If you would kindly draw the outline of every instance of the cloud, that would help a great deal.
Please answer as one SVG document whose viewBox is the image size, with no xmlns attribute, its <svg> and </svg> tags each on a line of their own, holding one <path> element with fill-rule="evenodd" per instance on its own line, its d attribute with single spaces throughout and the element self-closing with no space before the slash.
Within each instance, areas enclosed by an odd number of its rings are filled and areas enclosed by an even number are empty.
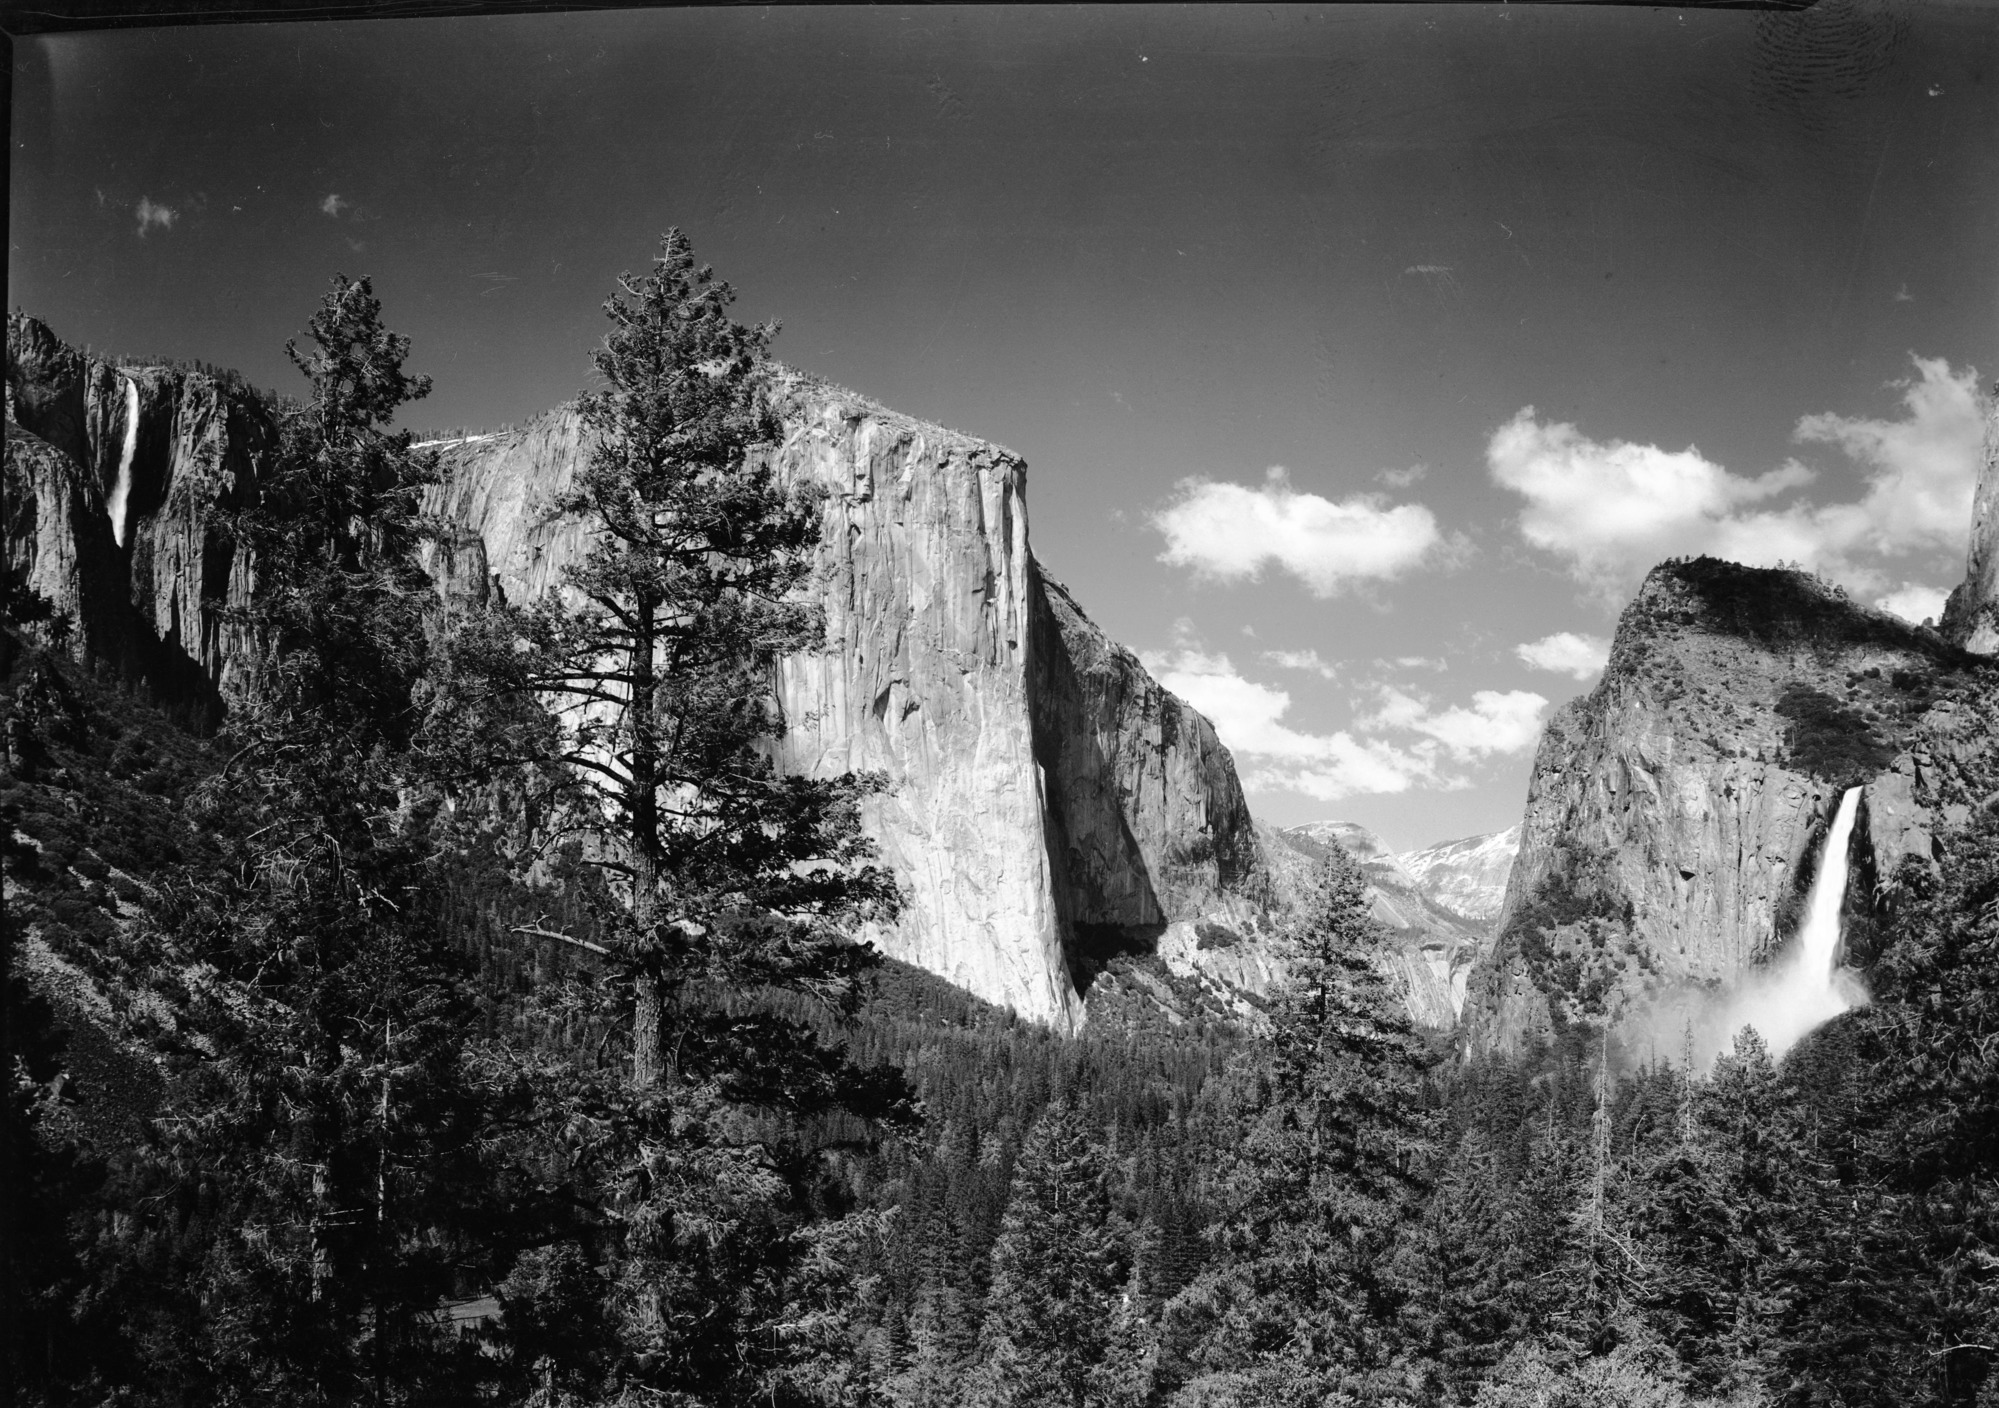
<svg viewBox="0 0 1999 1408">
<path fill-rule="evenodd" d="M 1328 737 L 1325 758 L 1310 764 L 1281 769 L 1253 762 L 1241 776 L 1245 787 L 1252 791 L 1289 791 L 1330 803 L 1358 795 L 1399 794 L 1421 784 L 1442 791 L 1459 790 L 1469 785 L 1465 780 L 1440 778 L 1426 756 L 1377 740 L 1357 740 L 1344 731 Z"/>
<path fill-rule="evenodd" d="M 1946 360 L 1912 357 L 1916 374 L 1900 382 L 1903 414 L 1892 420 L 1821 414 L 1802 416 L 1793 431 L 1796 442 L 1835 447 L 1861 467 L 1864 489 L 1856 500 L 1820 504 L 1801 499 L 1773 508 L 1769 501 L 1814 481 L 1814 472 L 1794 459 L 1754 479 L 1736 475 L 1691 447 L 1678 453 L 1624 441 L 1594 442 L 1568 423 L 1541 423 L 1529 406 L 1493 434 L 1486 449 L 1493 478 L 1526 500 L 1517 525 L 1527 542 L 1567 560 L 1572 576 L 1610 597 L 1620 594 L 1665 556 L 1707 553 L 1756 566 L 1792 560 L 1863 591 L 1886 589 L 1886 561 L 1920 555 L 1933 567 L 1963 552 L 1983 437 L 1974 370 L 1954 371 Z"/>
<path fill-rule="evenodd" d="M 1231 749 L 1276 758 L 1310 758 L 1323 752 L 1325 739 L 1295 730 L 1280 722 L 1291 703 L 1289 692 L 1245 679 L 1225 655 L 1205 653 L 1195 648 L 1182 648 L 1168 655 L 1148 655 L 1141 658 L 1164 687 L 1181 697 L 1210 719 Z"/>
<path fill-rule="evenodd" d="M 1427 476 L 1430 468 L 1427 464 L 1419 463 L 1406 468 L 1381 470 L 1376 476 L 1376 480 L 1393 488 L 1404 489 L 1409 488 Z"/>
<path fill-rule="evenodd" d="M 137 232 L 142 239 L 153 226 L 169 231 L 179 218 L 179 213 L 176 209 L 154 202 L 148 197 L 142 197 L 135 209 L 138 223 Z"/>
<path fill-rule="evenodd" d="M 1756 479 L 1742 479 L 1704 457 L 1694 446 L 1677 452 L 1622 441 L 1596 442 L 1565 422 L 1541 423 L 1528 405 L 1492 435 L 1487 447 L 1488 468 L 1496 480 L 1528 501 L 1517 522 L 1528 543 L 1569 559 L 1576 576 L 1593 583 L 1622 582 L 1636 561 L 1640 573 L 1663 557 L 1683 552 L 1712 534 L 1715 526 L 1737 510 L 1809 481 L 1811 472 L 1795 463 Z"/>
<path fill-rule="evenodd" d="M 1587 679 L 1600 672 L 1607 662 L 1610 644 L 1607 638 L 1560 631 L 1538 640 L 1517 645 L 1514 652 L 1519 659 L 1532 668 L 1570 675 L 1579 680 Z"/>
<path fill-rule="evenodd" d="M 331 217 L 338 218 L 342 210 L 350 207 L 351 203 L 345 200 L 337 194 L 328 194 L 320 204 L 319 208 L 321 212 Z"/>
<path fill-rule="evenodd" d="M 1241 677 L 1228 658 L 1184 646 L 1170 654 L 1142 656 L 1161 684 L 1205 715 L 1242 766 L 1245 785 L 1252 789 L 1293 791 L 1328 802 L 1359 794 L 1400 793 L 1417 784 L 1438 782 L 1434 748 L 1405 749 L 1379 739 L 1361 740 L 1344 730 L 1324 735 L 1296 730 L 1281 721 L 1292 703 L 1289 693 Z"/>
<path fill-rule="evenodd" d="M 1948 595 L 1945 590 L 1911 582 L 1903 582 L 1898 588 L 1878 598 L 1874 604 L 1913 623 L 1940 618 Z"/>
<path fill-rule="evenodd" d="M 1417 567 L 1444 543 L 1432 512 L 1422 505 L 1388 506 L 1375 495 L 1355 495 L 1340 503 L 1293 489 L 1282 467 L 1270 469 L 1263 485 L 1255 488 L 1197 478 L 1181 481 L 1176 499 L 1152 515 L 1151 522 L 1167 540 L 1158 560 L 1225 582 L 1258 578 L 1270 562 L 1300 579 L 1317 597 L 1333 598 L 1353 582 L 1393 578 Z"/>
<path fill-rule="evenodd" d="M 1942 548 L 1961 553 L 1968 535 L 1984 430 L 1974 369 L 1954 373 L 1946 360 L 1914 358 L 1918 375 L 1902 382 L 1904 417 L 1893 421 L 1821 414 L 1802 417 L 1793 435 L 1798 441 L 1833 445 L 1867 468 L 1868 490 L 1859 503 L 1816 510 L 1829 543 L 1839 549 L 1888 555 L 1903 551 Z"/>
<path fill-rule="evenodd" d="M 1241 766 L 1245 785 L 1254 790 L 1291 791 L 1329 802 L 1361 794 L 1401 793 L 1419 785 L 1447 790 L 1470 785 L 1461 768 L 1496 754 L 1521 751 L 1535 741 L 1546 700 L 1528 692 L 1477 691 L 1471 706 L 1435 709 L 1423 698 L 1384 688 L 1378 711 L 1355 720 L 1354 727 L 1323 734 L 1298 729 L 1284 721 L 1293 701 L 1289 692 L 1245 678 L 1226 655 L 1207 653 L 1184 639 L 1177 650 L 1141 657 L 1163 685 L 1205 715 Z"/>
<path fill-rule="evenodd" d="M 1455 706 L 1437 712 L 1427 698 L 1384 686 L 1379 710 L 1358 722 L 1369 730 L 1396 729 L 1418 733 L 1441 743 L 1455 761 L 1470 761 L 1491 755 L 1517 753 L 1533 746 L 1540 736 L 1541 715 L 1550 701 L 1532 691 L 1474 691 L 1472 707 Z"/>
<path fill-rule="evenodd" d="M 1313 649 L 1297 651 L 1266 651 L 1260 656 L 1263 660 L 1280 668 L 1316 674 L 1328 680 L 1337 678 L 1337 668 L 1321 659 Z"/>
</svg>

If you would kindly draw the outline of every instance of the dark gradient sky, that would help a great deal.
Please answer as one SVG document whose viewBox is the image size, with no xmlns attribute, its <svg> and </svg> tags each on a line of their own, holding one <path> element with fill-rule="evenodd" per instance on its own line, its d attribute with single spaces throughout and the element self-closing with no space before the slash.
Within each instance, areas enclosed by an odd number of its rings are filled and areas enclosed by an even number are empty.
<svg viewBox="0 0 1999 1408">
<path fill-rule="evenodd" d="M 1450 709 L 1481 691 L 1534 690 L 1557 703 L 1585 684 L 1523 666 L 1512 647 L 1559 630 L 1606 635 L 1616 604 L 1514 530 L 1522 499 L 1492 481 L 1487 440 L 1525 405 L 1597 439 L 1684 449 L 1750 476 L 1798 455 L 1818 468 L 1821 500 L 1856 499 L 1860 471 L 1834 451 L 1801 452 L 1791 431 L 1807 413 L 1893 419 L 1912 353 L 1990 378 L 1999 359 L 1999 17 L 1990 7 L 1827 2 L 1803 16 L 1488 6 L 1176 9 L 748 9 L 139 31 L 18 42 L 10 302 L 98 349 L 222 361 L 282 390 L 296 380 L 281 356 L 330 272 L 368 273 L 438 389 L 414 419 L 434 427 L 519 420 L 583 386 L 604 292 L 673 223 L 741 290 L 744 316 L 782 318 L 781 356 L 907 412 L 1005 443 L 1029 458 L 1036 552 L 1115 637 L 1144 652 L 1198 649 L 1291 696 L 1286 725 L 1319 734 L 1356 725 L 1386 684 Z M 1226 585 L 1163 564 L 1152 516 L 1190 475 L 1250 485 L 1281 463 L 1297 489 L 1337 500 L 1368 492 L 1429 506 L 1450 543 L 1421 569 L 1322 600 L 1284 572 Z M 1348 815 L 1409 846 L 1517 820 L 1529 753 L 1469 755 L 1425 786 L 1328 800 L 1261 783 L 1252 800 L 1278 822 Z M 1315 650 L 1337 679 L 1252 665 L 1262 649 Z M 1909 570 L 1947 588 L 1953 566 L 1935 553 Z M 1422 465 L 1420 481 L 1384 489 L 1377 473 Z M 141 200 L 176 213 L 139 234 Z"/>
</svg>

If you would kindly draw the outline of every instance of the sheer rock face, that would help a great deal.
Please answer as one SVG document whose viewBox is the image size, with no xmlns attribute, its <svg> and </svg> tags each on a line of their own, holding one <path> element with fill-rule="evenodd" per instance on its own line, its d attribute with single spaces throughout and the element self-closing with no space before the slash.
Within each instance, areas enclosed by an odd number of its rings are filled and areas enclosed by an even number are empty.
<svg viewBox="0 0 1999 1408">
<path fill-rule="evenodd" d="M 1033 570 L 1027 547 L 1024 464 L 1004 450 L 850 400 L 798 388 L 783 397 L 786 434 L 775 461 L 787 479 L 818 483 L 828 491 L 815 578 L 827 621 L 827 650 L 783 662 L 780 696 L 791 726 L 779 759 L 788 768 L 820 774 L 866 769 L 887 773 L 894 791 L 870 803 L 869 828 L 906 889 L 907 912 L 880 946 L 979 995 L 1065 1029 L 1081 1022 L 1082 1006 L 1067 969 L 1063 933 L 1045 841 L 1047 782 L 1035 764 L 1030 697 Z"/>
<path fill-rule="evenodd" d="M 1083 1020 L 1082 992 L 1106 953 L 1161 945 L 1170 926 L 1239 910 L 1261 874 L 1261 856 L 1230 758 L 1206 721 L 1165 691 L 1089 622 L 1063 588 L 1043 577 L 1028 548 L 1024 463 L 1002 448 L 910 419 L 799 376 L 776 388 L 785 437 L 772 454 L 782 476 L 826 490 L 814 590 L 826 613 L 827 649 L 783 661 L 779 684 L 789 730 L 778 751 L 782 767 L 824 775 L 853 769 L 885 772 L 894 790 L 867 803 L 866 822 L 908 896 L 902 921 L 876 938 L 885 951 L 1027 1015 L 1071 1030 Z M 451 565 L 432 555 L 445 590 L 473 591 L 476 573 L 518 601 L 554 588 L 589 545 L 581 524 L 549 515 L 548 506 L 569 484 L 582 452 L 581 426 L 566 410 L 509 433 L 442 446 L 446 477 L 431 506 L 467 531 Z"/>
<path fill-rule="evenodd" d="M 247 600 L 250 566 L 227 532 L 226 518 L 253 490 L 275 436 L 264 400 L 236 382 L 199 372 L 163 367 L 123 367 L 77 353 L 36 320 L 16 313 L 9 318 L 8 415 L 9 561 L 74 620 L 76 649 L 189 708 L 212 715 L 231 674 L 246 658 L 245 644 L 225 621 L 222 607 Z"/>
<path fill-rule="evenodd" d="M 1513 1050 L 1569 1021 L 1610 1022 L 1632 1057 L 1678 1059 L 1681 1034 L 1711 993 L 1776 953 L 1789 937 L 1830 818 L 1846 785 L 1864 785 L 1862 823 L 1856 830 L 1853 893 L 1889 878 L 1905 854 L 1929 860 L 1931 828 L 1965 800 L 1953 766 L 1974 737 L 1975 664 L 1931 632 L 1863 607 L 1806 575 L 1701 560 L 1656 568 L 1622 618 L 1603 681 L 1552 717 L 1538 751 L 1500 922 L 1473 972 L 1464 1021 L 1472 1048 Z"/>
<path fill-rule="evenodd" d="M 1122 942 L 1207 913 L 1261 882 L 1265 864 L 1230 756 L 1206 719 L 1156 683 L 1131 652 L 1111 641 L 1086 617 L 1068 590 L 1035 568 L 1032 583 L 1031 692 L 1036 761 L 1049 783 L 1047 841 L 1064 923 L 1077 936 L 1105 928 Z"/>
<path fill-rule="evenodd" d="M 1965 581 L 1950 594 L 1940 626 L 1945 636 L 1969 651 L 1983 655 L 1999 654 L 1999 393 L 1988 399 L 1983 461 L 1975 498 Z"/>
<path fill-rule="evenodd" d="M 28 585 L 66 612 L 74 626 L 75 647 L 94 659 L 119 663 L 130 650 L 134 623 L 116 583 L 124 565 L 112 537 L 100 490 L 70 456 L 35 434 L 11 423 L 6 428 L 4 500 L 5 547 L 8 564 L 25 571 Z"/>
</svg>

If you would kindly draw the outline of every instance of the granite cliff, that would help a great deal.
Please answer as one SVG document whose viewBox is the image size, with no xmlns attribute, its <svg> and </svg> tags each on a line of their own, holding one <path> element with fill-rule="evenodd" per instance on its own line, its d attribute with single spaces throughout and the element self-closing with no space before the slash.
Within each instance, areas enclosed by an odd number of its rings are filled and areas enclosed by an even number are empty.
<svg viewBox="0 0 1999 1408">
<path fill-rule="evenodd" d="M 75 352 L 34 319 L 15 313 L 8 322 L 5 528 L 7 563 L 68 614 L 79 651 L 128 680 L 144 682 L 180 708 L 213 718 L 229 673 L 241 658 L 243 642 L 234 637 L 217 605 L 243 599 L 249 588 L 249 565 L 223 530 L 222 517 L 251 491 L 275 433 L 267 401 L 228 373 L 206 368 L 116 364 Z"/>
<path fill-rule="evenodd" d="M 1989 671 L 1939 634 L 1847 600 L 1843 592 L 1806 574 L 1697 559 L 1655 568 L 1622 618 L 1601 683 L 1550 719 L 1536 758 L 1515 861 L 1495 935 L 1475 967 L 1464 1018 L 1470 1048 L 1514 1050 L 1571 1022 L 1609 1023 L 1631 1056 L 1672 1058 L 1731 980 L 1774 955 L 1790 936 L 1830 815 L 1847 786 L 1864 786 L 1849 890 L 1851 959 L 1865 966 L 1874 897 L 1906 855 L 1929 860 L 1932 830 L 1971 802 L 1958 768 L 1992 731 Z"/>
<path fill-rule="evenodd" d="M 773 383 L 783 440 L 769 451 L 781 476 L 823 487 L 824 522 L 813 582 L 827 619 L 826 649 L 783 662 L 778 689 L 789 727 L 779 749 L 782 765 L 803 771 L 882 770 L 894 785 L 865 818 L 909 895 L 905 915 L 880 946 L 987 999 L 1067 1030 L 1084 1020 L 1084 996 L 1103 963 L 1119 953 L 1153 952 L 1224 990 L 1266 986 L 1272 969 L 1255 944 L 1268 870 L 1229 756 L 1205 719 L 1155 683 L 1131 654 L 1109 641 L 1034 560 L 1027 544 L 1026 465 L 1005 449 L 900 415 L 810 377 L 784 371 Z M 254 491 L 275 433 L 269 402 L 224 372 L 111 363 L 67 349 L 44 325 L 16 314 L 9 324 L 6 561 L 74 621 L 76 650 L 174 701 L 214 714 L 244 659 L 221 608 L 248 593 L 253 570 L 224 531 L 227 512 Z M 427 562 L 445 595 L 470 602 L 498 589 L 517 601 L 556 587 L 587 542 L 583 525 L 548 511 L 579 463 L 582 431 L 573 412 L 557 409 L 516 430 L 438 442 L 444 476 L 426 506 L 451 526 Z"/>
<path fill-rule="evenodd" d="M 1983 457 L 1975 497 L 1965 580 L 1953 591 L 1938 626 L 1945 636 L 1972 653 L 1987 655 L 1999 653 L 1999 387 L 1987 401 Z"/>
</svg>

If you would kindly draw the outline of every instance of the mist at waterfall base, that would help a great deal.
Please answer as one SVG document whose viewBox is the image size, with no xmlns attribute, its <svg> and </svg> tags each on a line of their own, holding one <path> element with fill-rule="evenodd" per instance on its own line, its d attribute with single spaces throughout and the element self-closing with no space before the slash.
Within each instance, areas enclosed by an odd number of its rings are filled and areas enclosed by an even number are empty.
<svg viewBox="0 0 1999 1408">
<path fill-rule="evenodd" d="M 1794 941 L 1769 965 L 1746 972 L 1728 988 L 1710 993 L 1688 994 L 1655 1008 L 1651 1023 L 1655 1053 L 1705 1071 L 1717 1057 L 1732 1052 L 1736 1035 L 1747 1025 L 1759 1032 L 1773 1060 L 1780 1060 L 1803 1038 L 1838 1015 L 1866 1004 L 1869 997 L 1860 973 L 1842 965 L 1842 909 L 1849 872 L 1849 845 L 1862 789 L 1856 786 L 1845 790 L 1826 837 L 1801 925 Z"/>
</svg>

